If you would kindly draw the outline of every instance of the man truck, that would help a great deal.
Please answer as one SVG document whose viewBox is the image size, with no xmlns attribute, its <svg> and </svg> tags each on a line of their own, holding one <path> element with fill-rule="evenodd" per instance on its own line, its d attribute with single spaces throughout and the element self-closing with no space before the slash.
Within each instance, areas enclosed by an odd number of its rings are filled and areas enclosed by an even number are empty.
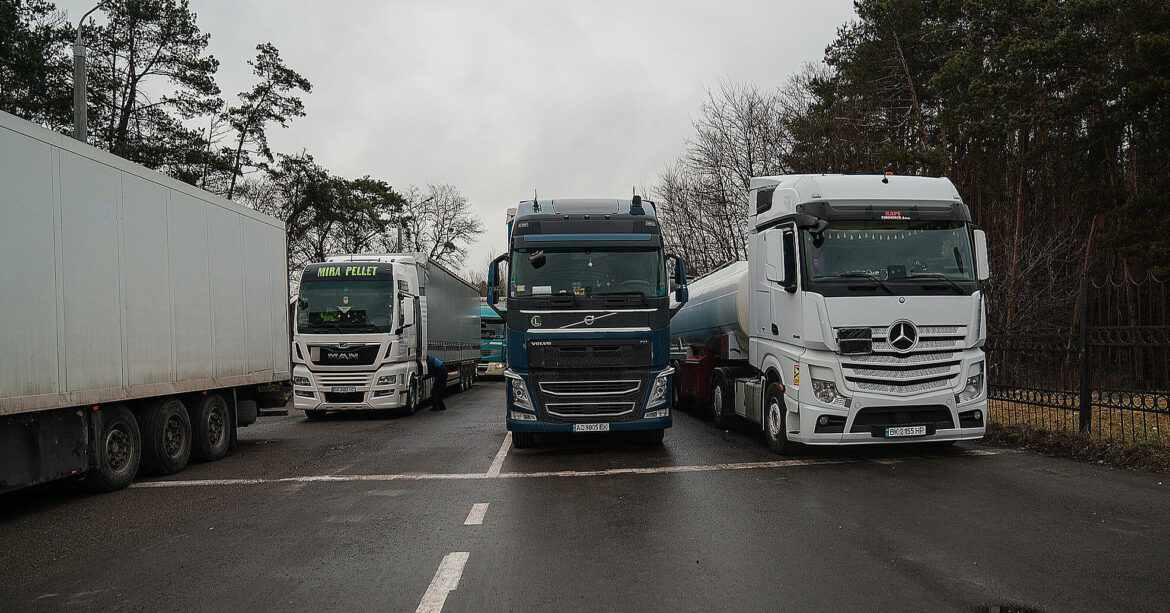
<svg viewBox="0 0 1170 613">
<path fill-rule="evenodd" d="M 125 487 L 142 471 L 157 475 L 176 473 L 192 459 L 207 461 L 223 458 L 236 443 L 237 427 L 251 424 L 268 399 L 281 397 L 280 384 L 289 378 L 285 228 L 282 222 L 12 116 L 0 112 L 0 247 L 5 255 L 0 282 L 0 492 L 63 478 L 79 478 L 90 490 L 107 491 Z"/>
<path fill-rule="evenodd" d="M 720 427 L 739 417 L 759 426 L 772 450 L 787 454 L 798 444 L 825 445 L 908 442 L 946 443 L 982 437 L 985 433 L 987 372 L 983 348 L 987 332 L 984 298 L 979 284 L 990 277 L 985 233 L 973 226 L 969 211 L 949 179 L 899 176 L 800 175 L 752 178 L 750 182 L 751 230 L 749 260 L 735 262 L 696 280 L 689 287 L 691 299 L 671 324 L 673 342 L 686 353 L 677 363 L 679 403 L 710 408 L 711 417 Z"/>
<path fill-rule="evenodd" d="M 295 312 L 292 375 L 294 407 L 313 420 L 330 411 L 396 410 L 411 414 L 432 395 L 435 384 L 458 386 L 460 390 L 469 389 L 474 383 L 479 355 L 479 290 L 422 253 L 375 255 L 340 255 L 327 258 L 325 262 L 307 264 L 302 273 Z M 446 369 L 443 379 L 427 378 L 427 356 L 439 357 Z"/>
<path fill-rule="evenodd" d="M 505 361 L 505 354 L 504 321 L 484 300 L 480 307 L 481 333 L 481 353 L 477 369 L 478 376 L 487 377 L 499 378 L 503 376 Z"/>
<path fill-rule="evenodd" d="M 680 258 L 665 254 L 654 204 L 635 195 L 631 200 L 577 199 L 522 201 L 514 215 L 509 214 L 509 249 L 488 267 L 488 301 L 505 320 L 506 351 L 505 420 L 515 448 L 533 446 L 537 433 L 641 431 L 648 442 L 660 443 L 671 422 L 671 391 L 673 370 L 669 364 L 669 319 L 687 299 L 685 264 Z M 501 266 L 507 263 L 506 307 L 497 301 Z M 671 284 L 676 304 L 671 304 Z"/>
</svg>

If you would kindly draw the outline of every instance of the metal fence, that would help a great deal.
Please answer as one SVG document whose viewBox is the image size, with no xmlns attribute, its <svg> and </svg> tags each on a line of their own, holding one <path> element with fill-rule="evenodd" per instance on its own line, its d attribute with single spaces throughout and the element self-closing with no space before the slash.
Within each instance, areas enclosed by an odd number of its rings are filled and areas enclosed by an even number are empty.
<svg viewBox="0 0 1170 613">
<path fill-rule="evenodd" d="M 987 347 L 989 380 L 989 410 L 991 422 L 1055 431 L 1080 432 L 1095 438 L 1128 444 L 1151 443 L 1170 446 L 1170 327 L 1167 283 L 1151 277 L 1141 280 L 1087 282 L 1076 306 L 1077 317 L 1072 329 L 1039 332 L 992 334 Z"/>
</svg>

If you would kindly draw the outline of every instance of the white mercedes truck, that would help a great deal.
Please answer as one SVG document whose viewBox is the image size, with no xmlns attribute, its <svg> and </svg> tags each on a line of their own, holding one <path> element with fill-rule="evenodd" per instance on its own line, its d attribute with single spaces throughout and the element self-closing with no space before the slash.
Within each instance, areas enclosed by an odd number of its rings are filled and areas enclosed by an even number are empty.
<svg viewBox="0 0 1170 613">
<path fill-rule="evenodd" d="M 479 290 L 422 253 L 377 255 L 339 255 L 304 267 L 295 308 L 292 376 L 294 407 L 313 420 L 329 411 L 398 410 L 412 414 L 433 393 L 432 379 L 425 379 L 427 355 L 438 357 L 448 369 L 445 384 L 468 390 L 474 383 L 480 351 Z"/>
<path fill-rule="evenodd" d="M 708 412 L 718 426 L 738 418 L 759 425 L 771 449 L 784 454 L 801 444 L 826 445 L 913 442 L 945 443 L 982 437 L 985 433 L 987 372 L 983 347 L 987 332 L 982 282 L 990 278 L 985 234 L 973 226 L 969 210 L 949 179 L 902 176 L 793 175 L 752 178 L 750 183 L 751 229 L 748 261 L 737 261 L 689 283 L 690 300 L 670 323 L 676 361 L 676 403 Z"/>
<path fill-rule="evenodd" d="M 238 427 L 255 423 L 259 407 L 284 406 L 290 371 L 287 313 L 286 232 L 282 222 L 0 111 L 0 253 L 5 263 L 0 269 L 0 493 L 57 479 L 79 479 L 89 490 L 108 491 L 128 486 L 140 472 L 161 475 L 179 472 L 190 462 L 220 460 L 236 446 Z"/>
</svg>

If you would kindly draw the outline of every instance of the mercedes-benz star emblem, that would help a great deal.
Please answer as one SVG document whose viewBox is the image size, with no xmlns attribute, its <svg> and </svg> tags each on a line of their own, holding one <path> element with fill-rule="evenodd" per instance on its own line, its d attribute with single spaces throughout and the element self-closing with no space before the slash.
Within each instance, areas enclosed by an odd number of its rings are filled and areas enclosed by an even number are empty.
<svg viewBox="0 0 1170 613">
<path fill-rule="evenodd" d="M 900 321 L 894 323 L 891 327 L 889 333 L 889 343 L 897 352 L 904 353 L 911 351 L 917 345 L 918 339 L 918 331 L 916 327 L 912 322 L 906 321 Z"/>
</svg>

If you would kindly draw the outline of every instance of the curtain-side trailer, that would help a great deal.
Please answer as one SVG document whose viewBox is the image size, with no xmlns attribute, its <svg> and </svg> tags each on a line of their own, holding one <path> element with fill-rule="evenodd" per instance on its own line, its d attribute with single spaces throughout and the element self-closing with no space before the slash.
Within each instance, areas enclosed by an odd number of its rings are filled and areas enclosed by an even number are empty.
<svg viewBox="0 0 1170 613">
<path fill-rule="evenodd" d="M 112 490 L 128 485 L 139 472 L 166 474 L 180 471 L 190 460 L 217 460 L 228 453 L 236 441 L 236 427 L 254 422 L 271 389 L 289 379 L 285 230 L 281 222 L 0 111 L 0 250 L 6 263 L 0 267 L 0 492 L 61 478 L 78 477 L 92 490 Z"/>
</svg>

